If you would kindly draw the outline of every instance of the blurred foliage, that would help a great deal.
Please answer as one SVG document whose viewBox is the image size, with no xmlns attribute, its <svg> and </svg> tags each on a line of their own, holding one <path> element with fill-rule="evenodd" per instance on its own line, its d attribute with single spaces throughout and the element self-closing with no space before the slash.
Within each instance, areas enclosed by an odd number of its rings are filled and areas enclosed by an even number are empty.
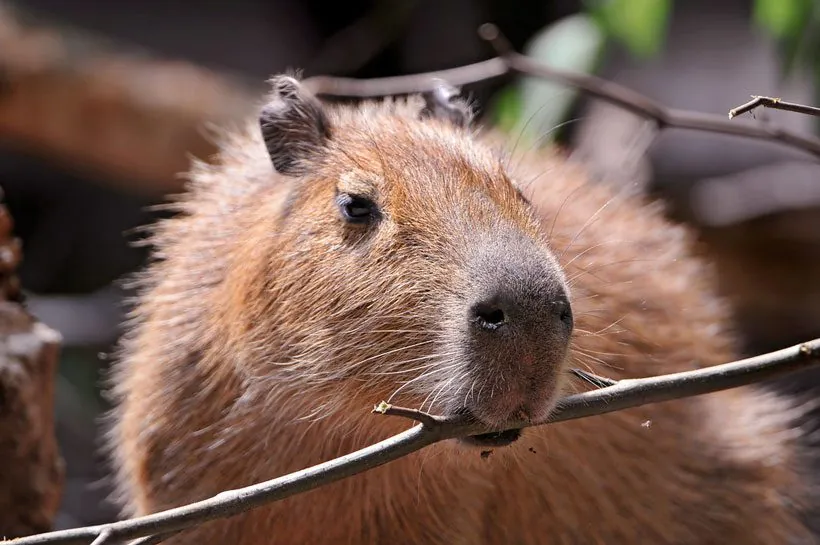
<svg viewBox="0 0 820 545">
<path fill-rule="evenodd" d="M 618 43 L 637 59 L 649 60 L 663 51 L 674 0 L 583 0 L 585 11 L 569 16 L 550 25 L 535 35 L 522 52 L 549 66 L 585 73 L 594 73 L 599 65 L 602 52 L 608 42 Z M 787 78 L 796 70 L 806 70 L 813 75 L 816 96 L 820 104 L 820 0 L 753 0 L 752 24 L 763 30 L 776 41 L 782 60 L 782 77 Z M 492 108 L 493 121 L 501 130 L 521 134 L 522 138 L 530 140 L 535 133 L 546 143 L 557 139 L 578 94 L 576 90 L 535 78 L 524 77 L 500 92 Z"/>
<path fill-rule="evenodd" d="M 585 0 L 584 3 L 587 7 L 589 13 L 607 36 L 620 42 L 634 55 L 641 58 L 648 58 L 658 53 L 663 45 L 672 6 L 672 0 Z"/>
<path fill-rule="evenodd" d="M 759 25 L 765 28 L 774 36 L 781 39 L 788 39 L 799 35 L 803 30 L 807 21 L 811 14 L 814 0 L 755 0 L 753 8 L 753 20 Z"/>
</svg>

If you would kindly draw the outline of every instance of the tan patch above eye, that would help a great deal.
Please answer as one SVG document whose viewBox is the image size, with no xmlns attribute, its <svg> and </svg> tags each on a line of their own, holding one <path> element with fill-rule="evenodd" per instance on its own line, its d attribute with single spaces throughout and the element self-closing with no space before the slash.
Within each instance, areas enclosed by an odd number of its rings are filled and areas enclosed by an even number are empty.
<svg viewBox="0 0 820 545">
<path fill-rule="evenodd" d="M 365 197 L 377 202 L 377 191 L 372 182 L 368 181 L 366 177 L 359 173 L 353 172 L 347 172 L 342 175 L 337 185 L 337 189 L 339 193 L 345 193 L 358 196 Z"/>
</svg>

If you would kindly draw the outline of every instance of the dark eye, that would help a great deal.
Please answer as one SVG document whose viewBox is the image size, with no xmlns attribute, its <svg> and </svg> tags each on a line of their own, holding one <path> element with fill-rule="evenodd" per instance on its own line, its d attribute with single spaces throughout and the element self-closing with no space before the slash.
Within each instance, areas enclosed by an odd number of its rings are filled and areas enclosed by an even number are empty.
<svg viewBox="0 0 820 545">
<path fill-rule="evenodd" d="M 336 200 L 342 215 L 345 220 L 350 223 L 366 223 L 378 218 L 379 212 L 375 203 L 369 198 L 342 193 L 338 195 Z"/>
</svg>

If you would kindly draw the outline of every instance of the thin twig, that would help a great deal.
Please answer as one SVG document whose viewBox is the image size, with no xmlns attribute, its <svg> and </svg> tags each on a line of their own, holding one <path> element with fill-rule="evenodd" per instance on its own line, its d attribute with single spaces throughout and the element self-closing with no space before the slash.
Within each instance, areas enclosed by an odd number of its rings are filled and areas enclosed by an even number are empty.
<svg viewBox="0 0 820 545">
<path fill-rule="evenodd" d="M 127 545 L 156 545 L 164 541 L 181 532 L 181 529 L 176 531 L 168 532 L 159 534 L 151 535 L 133 540 Z"/>
<path fill-rule="evenodd" d="M 69 544 L 86 545 L 107 530 L 115 534 L 119 540 L 178 531 L 214 519 L 233 516 L 251 509 L 326 485 L 382 465 L 442 440 L 500 431 L 486 429 L 480 425 L 457 418 L 446 418 L 427 415 L 424 424 L 357 451 L 297 472 L 244 488 L 223 492 L 211 498 L 184 506 L 137 518 L 104 525 L 52 532 L 14 540 L 14 545 Z M 521 428 L 599 415 L 643 405 L 709 393 L 759 382 L 812 366 L 820 362 L 820 338 L 764 355 L 706 368 L 649 378 L 620 380 L 613 386 L 573 395 L 562 400 L 553 415 L 544 423 L 512 422 L 510 428 Z M 415 411 L 392 408 L 392 413 L 417 419 Z"/>
<path fill-rule="evenodd" d="M 441 420 L 439 418 L 418 410 L 394 406 L 383 401 L 375 406 L 372 412 L 390 416 L 398 416 L 416 421 L 430 428 L 432 428 L 440 424 Z"/>
<path fill-rule="evenodd" d="M 452 69 L 404 76 L 364 79 L 318 76 L 305 79 L 303 84 L 314 93 L 326 96 L 368 98 L 416 93 L 432 90 L 435 79 L 443 79 L 455 87 L 489 80 L 511 74 L 533 76 L 559 82 L 577 89 L 587 95 L 620 107 L 640 117 L 654 122 L 658 128 L 690 130 L 771 141 L 806 152 L 820 158 L 820 139 L 807 135 L 800 135 L 781 128 L 734 122 L 717 115 L 668 108 L 649 98 L 628 88 L 592 75 L 553 68 L 514 51 L 495 25 L 485 24 L 479 28 L 479 34 L 495 48 L 499 56 L 492 59 Z"/>
<path fill-rule="evenodd" d="M 752 111 L 760 107 L 764 107 L 772 109 L 788 111 L 814 116 L 820 116 L 820 108 L 794 103 L 783 101 L 779 98 L 752 95 L 753 99 L 746 103 L 730 110 L 728 115 L 730 119 L 735 117 Z"/>
<path fill-rule="evenodd" d="M 302 81 L 303 85 L 312 92 L 318 95 L 340 97 L 371 98 L 394 95 L 411 94 L 432 90 L 436 79 L 441 79 L 456 87 L 489 80 L 509 74 L 510 71 L 501 58 L 495 58 L 450 69 L 410 75 L 363 79 L 327 76 L 312 76 Z"/>
<path fill-rule="evenodd" d="M 111 539 L 113 535 L 112 531 L 106 528 L 102 531 L 99 534 L 93 541 L 90 545 L 109 545 L 112 543 Z"/>
</svg>

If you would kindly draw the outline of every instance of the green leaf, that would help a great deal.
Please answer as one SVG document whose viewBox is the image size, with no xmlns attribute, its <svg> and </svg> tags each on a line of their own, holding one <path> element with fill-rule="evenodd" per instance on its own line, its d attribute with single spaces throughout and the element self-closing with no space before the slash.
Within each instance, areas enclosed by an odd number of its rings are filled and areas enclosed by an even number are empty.
<svg viewBox="0 0 820 545">
<path fill-rule="evenodd" d="M 615 39 L 621 42 L 635 55 L 642 58 L 647 58 L 656 54 L 663 46 L 672 6 L 672 0 L 585 0 L 591 14 L 607 33 Z"/>
</svg>

